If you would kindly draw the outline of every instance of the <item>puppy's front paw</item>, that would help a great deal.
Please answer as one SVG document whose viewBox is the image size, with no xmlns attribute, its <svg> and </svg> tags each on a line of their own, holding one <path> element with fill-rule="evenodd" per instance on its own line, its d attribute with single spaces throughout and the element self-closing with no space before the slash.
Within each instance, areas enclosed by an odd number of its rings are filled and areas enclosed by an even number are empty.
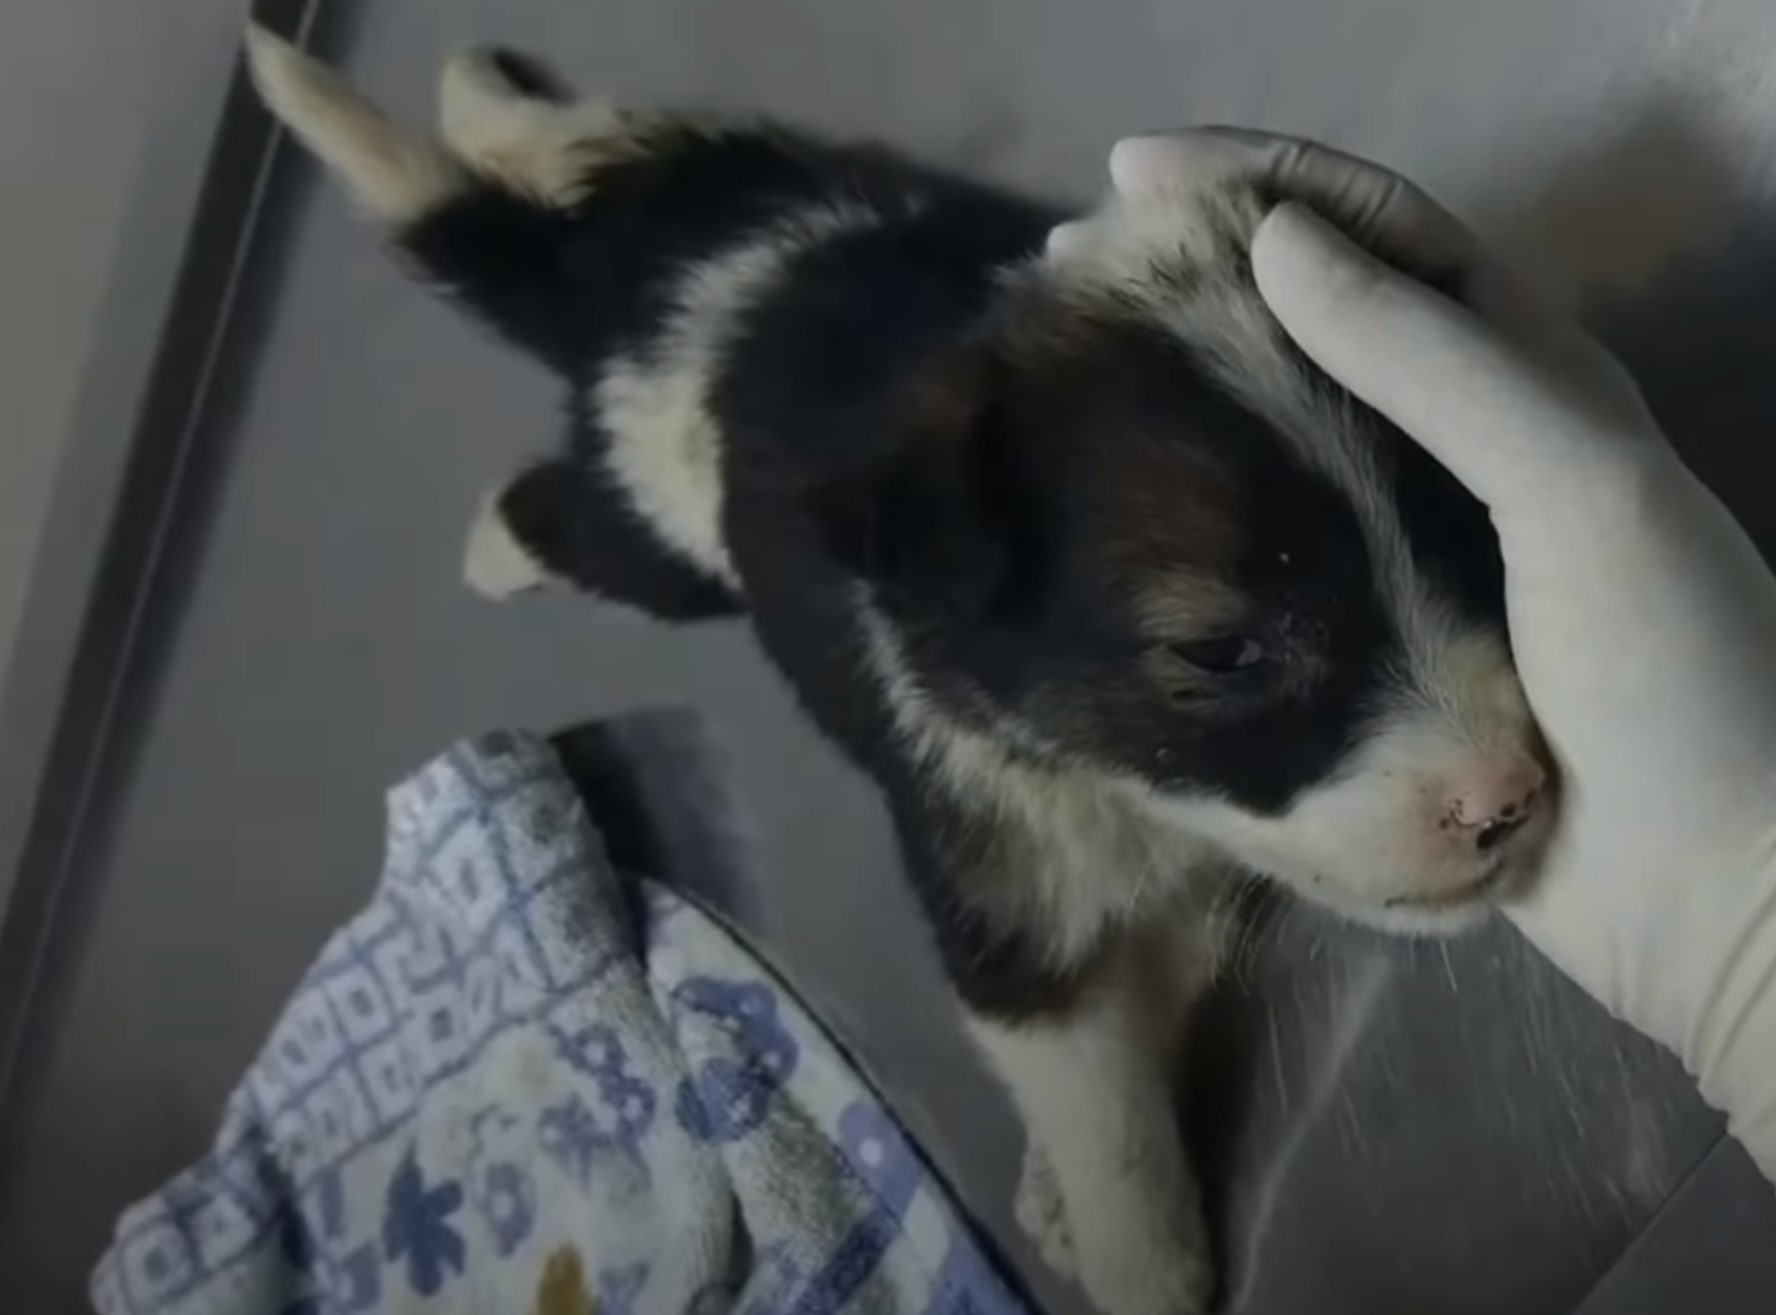
<svg viewBox="0 0 1776 1315">
<path fill-rule="evenodd" d="M 1112 1246 L 1094 1254 L 1080 1244 L 1078 1258 L 1078 1280 L 1093 1304 L 1105 1315 L 1201 1315 L 1208 1310 L 1216 1286 L 1208 1249 L 1200 1239 L 1179 1238 L 1169 1246 Z"/>
<path fill-rule="evenodd" d="M 1026 1148 L 1013 1210 L 1020 1228 L 1048 1267 L 1064 1278 L 1078 1278 L 1077 1262 L 1061 1193 L 1050 1162 L 1038 1146 L 1029 1143 Z"/>
<path fill-rule="evenodd" d="M 1070 1239 L 1078 1282 L 1103 1315 L 1199 1315 L 1208 1309 L 1215 1290 L 1215 1279 L 1206 1229 L 1193 1197 L 1168 1209 L 1150 1197 L 1144 1209 L 1132 1209 L 1134 1202 L 1083 1204 L 1067 1212 Z"/>
</svg>

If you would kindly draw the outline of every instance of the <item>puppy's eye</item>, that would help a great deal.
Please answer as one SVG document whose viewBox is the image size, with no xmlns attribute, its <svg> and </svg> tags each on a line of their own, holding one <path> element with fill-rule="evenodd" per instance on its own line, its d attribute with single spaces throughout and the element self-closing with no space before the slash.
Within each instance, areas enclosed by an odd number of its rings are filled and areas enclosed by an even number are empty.
<svg viewBox="0 0 1776 1315">
<path fill-rule="evenodd" d="M 1172 653 L 1191 667 L 1209 675 L 1230 675 L 1251 670 L 1267 662 L 1269 654 L 1261 643 L 1250 636 L 1232 635 L 1210 639 L 1178 643 L 1169 646 Z"/>
</svg>

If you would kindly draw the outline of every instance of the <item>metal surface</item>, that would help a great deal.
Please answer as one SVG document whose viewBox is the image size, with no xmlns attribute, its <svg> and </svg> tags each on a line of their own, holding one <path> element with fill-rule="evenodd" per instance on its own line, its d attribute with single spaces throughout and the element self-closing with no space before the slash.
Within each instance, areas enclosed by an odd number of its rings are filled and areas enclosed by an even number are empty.
<svg viewBox="0 0 1776 1315">
<path fill-rule="evenodd" d="M 167 109 L 166 126 L 181 148 L 162 142 L 145 171 L 154 184 L 132 213 L 141 248 L 111 289 L 63 478 L 57 483 L 33 588 L 34 605 L 20 628 L 0 706 L 0 1046 L 0 1096 L 11 1087 L 26 1013 L 36 996 L 59 902 L 74 886 L 66 877 L 88 856 L 124 762 L 146 661 L 153 660 L 164 576 L 177 573 L 177 518 L 205 473 L 214 387 L 252 346 L 237 333 L 236 311 L 258 261 L 253 244 L 269 189 L 275 140 L 271 123 L 253 111 L 252 92 L 235 73 L 235 39 L 214 49 L 213 82 L 190 90 Z M 294 33 L 309 24 L 314 0 L 269 0 L 257 8 L 264 19 Z"/>
<path fill-rule="evenodd" d="M 460 541 L 481 488 L 547 439 L 555 402 L 549 383 L 407 285 L 335 195 L 294 166 L 276 177 L 210 382 L 133 649 L 91 797 L 62 866 L 33 868 L 47 940 L 0 1141 L 0 1309 L 69 1310 L 114 1213 L 201 1147 L 225 1090 L 325 931 L 359 902 L 376 867 L 381 787 L 451 737 L 498 723 L 551 727 L 642 704 L 693 701 L 718 724 L 747 802 L 762 883 L 751 926 L 894 1093 L 991 1227 L 1028 1263 L 1008 1221 L 1018 1133 L 954 1028 L 870 789 L 814 738 L 739 626 L 673 631 L 568 598 L 480 605 L 456 583 Z M 817 126 L 873 133 L 1006 180 L 1090 194 L 1108 141 L 1133 128 L 1198 119 L 1260 122 L 1336 139 L 1414 170 L 1541 260 L 1618 294 L 1634 309 L 1623 332 L 1675 431 L 1696 444 L 1698 465 L 1764 530 L 1776 508 L 1770 449 L 1739 437 L 1776 411 L 1771 273 L 1759 231 L 1776 145 L 1776 13 L 1757 1 L 1573 0 L 1559 6 L 1455 0 L 1124 0 L 1108 5 L 1050 0 L 656 0 L 439 1 L 363 8 L 331 32 L 331 53 L 393 105 L 426 114 L 439 59 L 455 41 L 489 35 L 551 53 L 586 83 L 620 94 L 772 109 Z M 1613 1025 L 1500 930 L 1448 946 L 1383 943 L 1298 913 L 1278 918 L 1203 1023 L 1189 1117 L 1225 1223 L 1234 1308 L 1250 1312 L 1622 1312 L 1657 1309 L 1766 1312 L 1776 1291 L 1775 1200 L 1666 1058 Z M 136 428 L 132 414 L 98 437 L 165 458 L 168 426 Z M 30 608 L 72 634 L 92 583 L 72 598 L 39 589 Z M 15 899 L 0 945 L 0 981 L 16 983 L 21 941 Z M 71 494 L 49 527 L 74 542 L 81 502 Z M 1065 1285 L 1038 1280 L 1054 1310 L 1078 1308 Z M 78 680 L 56 748 L 81 724 Z M 22 706 L 15 686 L 4 703 L 9 735 Z"/>
</svg>

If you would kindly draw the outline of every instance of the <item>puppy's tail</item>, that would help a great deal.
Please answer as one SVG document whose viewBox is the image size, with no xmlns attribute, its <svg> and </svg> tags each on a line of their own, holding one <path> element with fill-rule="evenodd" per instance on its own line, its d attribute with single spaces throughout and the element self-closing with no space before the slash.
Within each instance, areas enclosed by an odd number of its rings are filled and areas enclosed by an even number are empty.
<svg viewBox="0 0 1776 1315">
<path fill-rule="evenodd" d="M 253 82 L 273 115 L 342 180 L 369 215 L 397 229 L 418 220 L 462 191 L 468 180 L 462 165 L 443 147 L 397 128 L 369 101 L 307 55 L 255 23 L 247 28 L 245 44 Z"/>
<path fill-rule="evenodd" d="M 437 134 L 403 129 L 338 76 L 263 27 L 250 25 L 244 38 L 252 80 L 272 114 L 340 180 L 361 207 L 428 278 L 518 345 L 563 370 L 571 365 L 573 307 L 560 272 L 571 255 L 569 212 L 580 201 L 598 154 L 619 155 L 631 136 L 626 118 L 603 105 L 575 100 L 547 70 L 523 57 L 498 49 L 465 51 L 444 66 Z"/>
</svg>

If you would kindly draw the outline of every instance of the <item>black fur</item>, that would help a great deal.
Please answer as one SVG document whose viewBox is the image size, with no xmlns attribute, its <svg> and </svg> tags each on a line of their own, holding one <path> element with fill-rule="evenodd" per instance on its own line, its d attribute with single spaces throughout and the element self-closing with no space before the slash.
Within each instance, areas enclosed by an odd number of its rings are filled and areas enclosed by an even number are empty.
<svg viewBox="0 0 1776 1315">
<path fill-rule="evenodd" d="M 574 379 L 615 352 L 644 348 L 662 327 L 671 285 L 688 267 L 797 207 L 823 200 L 853 201 L 892 215 L 946 183 L 872 146 L 832 147 L 774 127 L 751 129 L 638 123 L 629 155 L 598 167 L 595 188 L 582 204 L 562 210 L 490 183 L 468 189 L 399 232 L 397 243 L 448 292 L 518 345 Z M 986 194 L 966 183 L 946 184 L 985 206 Z"/>
<path fill-rule="evenodd" d="M 1058 963 L 1039 928 L 989 916 L 968 892 L 1005 884 L 1024 849 L 1005 843 L 994 807 L 955 796 L 901 735 L 859 615 L 863 589 L 889 619 L 922 692 L 948 719 L 990 735 L 1009 718 L 1029 733 L 1013 750 L 1044 762 L 1090 761 L 1145 778 L 1156 788 L 1213 791 L 1256 812 L 1275 812 L 1334 771 L 1362 734 L 1398 646 L 1349 500 L 1218 385 L 1184 347 L 1109 303 L 1083 308 L 1015 275 L 1057 219 L 1053 211 L 859 147 L 828 147 L 789 133 L 638 124 L 621 159 L 599 165 L 580 204 L 559 210 L 488 184 L 469 189 L 399 235 L 406 252 L 463 303 L 568 381 L 572 419 L 562 453 L 520 474 L 501 503 L 515 537 L 556 575 L 673 620 L 747 610 L 764 647 L 821 728 L 886 789 L 908 864 L 956 989 L 978 1013 L 1013 1018 L 1066 1007 L 1093 966 L 1090 951 Z M 606 471 L 611 443 L 589 391 L 614 353 L 647 358 L 676 308 L 671 292 L 687 271 L 793 214 L 823 204 L 868 210 L 873 221 L 807 242 L 731 327 L 708 401 L 721 435 L 722 531 L 736 586 L 674 548 L 644 521 Z M 1466 607 L 1502 622 L 1496 562 L 1483 511 L 1401 438 L 1383 451 L 1404 495 L 1423 504 L 1409 530 Z M 1265 661 L 1233 675 L 1193 669 L 1176 645 L 1203 635 L 1159 633 L 1142 599 L 1165 592 L 1179 563 L 1215 574 L 1250 604 L 1231 624 L 1263 646 Z M 1199 274 L 1160 264 L 1153 275 L 1185 296 Z M 1195 503 L 1165 500 L 1196 487 Z M 1242 256 L 1230 276 L 1250 281 Z"/>
<path fill-rule="evenodd" d="M 1024 581 L 1011 595 L 1036 602 L 968 624 L 919 628 L 934 668 L 970 671 L 996 704 L 1035 709 L 1055 699 L 1068 703 L 1068 748 L 1180 789 L 1212 790 L 1257 813 L 1281 813 L 1304 788 L 1327 777 L 1363 733 L 1382 675 L 1399 655 L 1399 642 L 1375 592 L 1374 571 L 1349 499 L 1297 460 L 1266 422 L 1228 397 L 1178 342 L 1139 326 L 1113 325 L 1097 329 L 1090 344 L 1065 343 L 1001 384 L 1001 409 L 988 434 L 1011 433 L 993 486 L 1019 488 L 1046 545 L 1050 578 Z M 1242 517 L 1242 541 L 1234 558 L 1216 565 L 1252 603 L 1238 627 L 1283 657 L 1267 666 L 1211 685 L 1181 679 L 1165 706 L 1151 682 L 1130 678 L 1130 655 L 1153 641 L 1115 580 L 1151 548 L 1130 548 L 1113 565 L 1103 560 L 1117 533 L 1105 516 L 1139 518 L 1115 486 L 1136 483 L 1144 448 L 1160 463 L 1186 442 L 1195 455 L 1234 475 L 1235 497 L 1263 514 Z M 1187 525 L 1159 533 L 1154 569 L 1190 556 Z M 1042 569 L 1026 528 L 1011 539 L 1025 573 Z M 1078 444 L 1081 430 L 1104 434 L 1102 449 Z M 1193 509 L 1180 502 L 1159 512 L 1185 521 Z M 1137 463 L 1136 476 L 1118 468 L 1112 448 Z M 1190 433 L 1177 433 L 1178 417 L 1190 417 Z"/>
<path fill-rule="evenodd" d="M 542 461 L 522 471 L 499 495 L 499 512 L 516 540 L 537 560 L 578 587 L 642 609 L 668 620 L 688 621 L 737 614 L 743 607 L 725 585 L 662 545 L 600 468 L 575 459 L 558 457 Z"/>
</svg>

